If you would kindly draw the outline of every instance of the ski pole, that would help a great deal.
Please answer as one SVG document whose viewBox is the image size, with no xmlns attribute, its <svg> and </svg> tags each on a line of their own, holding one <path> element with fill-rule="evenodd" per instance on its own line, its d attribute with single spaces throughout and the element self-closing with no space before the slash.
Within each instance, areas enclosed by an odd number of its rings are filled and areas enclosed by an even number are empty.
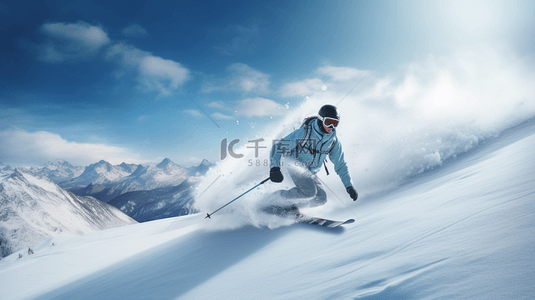
<svg viewBox="0 0 535 300">
<path fill-rule="evenodd" d="M 268 181 L 270 179 L 269 177 L 267 178 L 256 185 L 247 191 L 237 197 L 219 208 L 213 212 L 211 213 L 207 213 L 207 216 L 204 218 L 211 218 L 211 216 L 223 208 L 227 206 L 241 197 L 254 189 Z"/>
</svg>

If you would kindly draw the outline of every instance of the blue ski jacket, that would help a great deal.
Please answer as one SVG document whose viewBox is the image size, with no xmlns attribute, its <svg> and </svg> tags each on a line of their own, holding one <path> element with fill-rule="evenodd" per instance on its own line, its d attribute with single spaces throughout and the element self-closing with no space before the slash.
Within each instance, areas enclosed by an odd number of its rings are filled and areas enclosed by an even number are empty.
<svg viewBox="0 0 535 300">
<path fill-rule="evenodd" d="M 323 131 L 321 127 L 321 121 L 314 119 L 309 123 L 294 131 L 273 145 L 270 154 L 270 168 L 281 166 L 281 157 L 290 154 L 300 166 L 306 167 L 313 173 L 317 173 L 321 168 L 322 164 L 328 156 L 330 161 L 334 163 L 335 171 L 341 179 L 346 188 L 353 185 L 344 156 L 341 145 L 336 136 L 336 129 L 332 130 L 330 134 Z"/>
</svg>

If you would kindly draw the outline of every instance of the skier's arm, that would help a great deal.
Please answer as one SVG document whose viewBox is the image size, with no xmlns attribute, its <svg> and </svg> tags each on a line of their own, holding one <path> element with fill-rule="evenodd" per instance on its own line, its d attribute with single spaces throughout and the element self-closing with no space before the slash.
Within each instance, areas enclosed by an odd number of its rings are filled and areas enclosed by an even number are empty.
<svg viewBox="0 0 535 300">
<path fill-rule="evenodd" d="M 346 189 L 349 187 L 353 186 L 352 180 L 348 170 L 347 163 L 345 162 L 344 155 L 340 141 L 337 141 L 329 155 L 329 159 L 334 163 L 336 172 L 341 179 Z"/>
</svg>

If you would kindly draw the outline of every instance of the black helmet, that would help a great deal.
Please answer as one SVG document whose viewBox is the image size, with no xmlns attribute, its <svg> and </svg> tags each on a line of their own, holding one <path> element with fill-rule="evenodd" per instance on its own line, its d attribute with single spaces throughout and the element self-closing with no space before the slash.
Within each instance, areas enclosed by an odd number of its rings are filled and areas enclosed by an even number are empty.
<svg viewBox="0 0 535 300">
<path fill-rule="evenodd" d="M 318 113 L 322 118 L 328 117 L 331 118 L 338 119 L 339 121 L 340 117 L 336 107 L 332 105 L 325 105 L 321 107 Z"/>
</svg>

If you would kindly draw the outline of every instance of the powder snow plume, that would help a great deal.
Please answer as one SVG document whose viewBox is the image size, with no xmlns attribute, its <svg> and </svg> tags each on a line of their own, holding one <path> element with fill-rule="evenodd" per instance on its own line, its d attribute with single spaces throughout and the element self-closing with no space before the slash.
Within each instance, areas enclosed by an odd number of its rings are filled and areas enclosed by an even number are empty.
<svg viewBox="0 0 535 300">
<path fill-rule="evenodd" d="M 269 149 L 273 140 L 280 139 L 299 126 L 305 117 L 317 114 L 318 109 L 325 104 L 337 104 L 341 117 L 341 124 L 337 130 L 353 180 L 361 198 L 395 188 L 414 176 L 440 166 L 445 162 L 471 150 L 500 135 L 503 131 L 513 127 L 535 116 L 535 64 L 531 58 L 521 57 L 505 49 L 488 46 L 481 46 L 476 49 L 468 49 L 443 57 L 430 56 L 423 60 L 400 67 L 399 71 L 388 74 L 380 74 L 372 70 L 359 70 L 343 67 L 326 66 L 318 69 L 318 77 L 291 83 L 280 89 L 282 94 L 290 88 L 302 87 L 304 99 L 297 107 L 289 108 L 283 117 L 275 119 L 268 125 L 258 130 L 257 140 L 263 137 L 265 149 L 260 149 L 258 158 L 244 145 L 235 152 L 246 155 L 241 158 L 225 158 L 208 174 L 198 188 L 196 207 L 204 212 L 211 212 L 269 176 Z M 238 227 L 247 224 L 274 227 L 282 224 L 272 224 L 257 213 L 258 202 L 265 201 L 274 190 L 292 187 L 291 180 L 283 168 L 286 180 L 280 184 L 268 182 L 253 191 L 218 213 L 218 227 Z M 352 203 L 329 162 L 331 175 L 327 177 L 324 170 L 320 171 L 319 176 L 327 187 L 329 202 L 323 209 L 331 209 Z"/>
</svg>

